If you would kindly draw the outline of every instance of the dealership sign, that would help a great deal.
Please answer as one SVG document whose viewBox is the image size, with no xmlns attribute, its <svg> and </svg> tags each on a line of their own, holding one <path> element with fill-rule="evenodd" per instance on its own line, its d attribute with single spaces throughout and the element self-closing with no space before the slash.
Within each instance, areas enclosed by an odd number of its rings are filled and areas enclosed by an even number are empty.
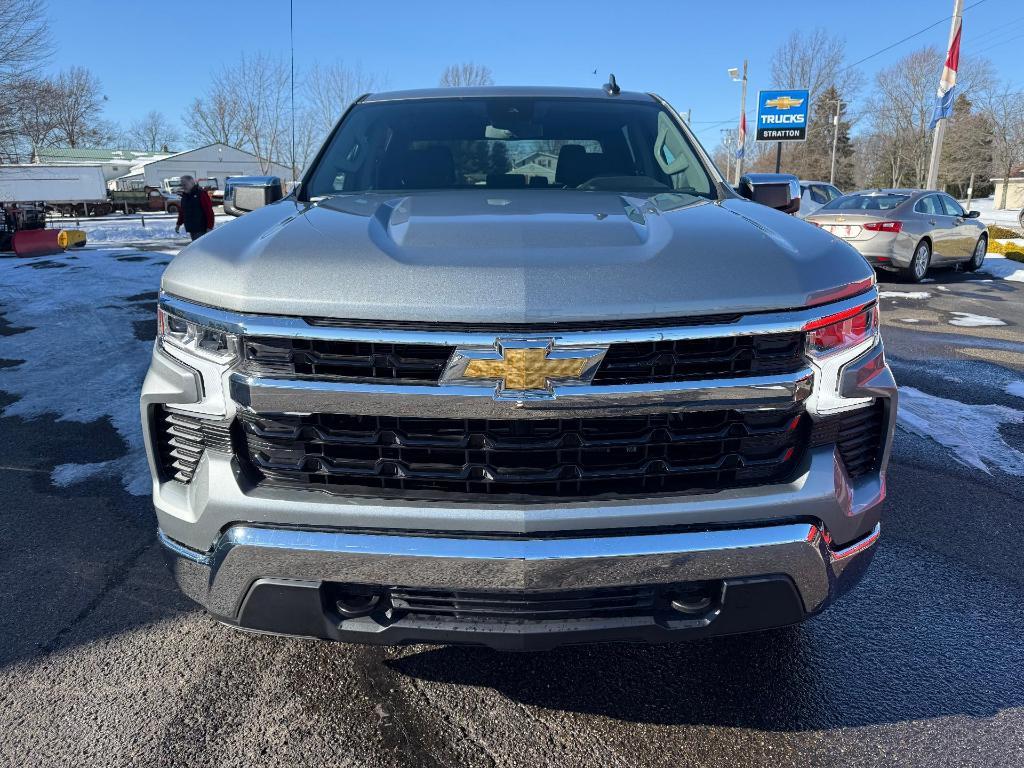
<svg viewBox="0 0 1024 768">
<path fill-rule="evenodd" d="M 756 127 L 756 141 L 804 141 L 807 137 L 808 108 L 809 104 L 808 90 L 760 90 L 758 97 L 758 113 Z"/>
</svg>

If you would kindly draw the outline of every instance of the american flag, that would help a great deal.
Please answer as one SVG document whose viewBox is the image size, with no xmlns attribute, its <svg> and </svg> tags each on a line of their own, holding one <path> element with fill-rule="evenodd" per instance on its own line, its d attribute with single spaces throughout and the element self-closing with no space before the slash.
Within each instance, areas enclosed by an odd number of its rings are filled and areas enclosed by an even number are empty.
<svg viewBox="0 0 1024 768">
<path fill-rule="evenodd" d="M 950 117 L 952 112 L 958 66 L 962 26 L 962 19 L 958 18 L 954 35 L 950 44 L 937 93 L 936 102 L 929 128 L 934 128 L 939 120 Z"/>
<path fill-rule="evenodd" d="M 741 112 L 741 116 L 737 138 L 737 142 L 735 155 L 737 159 L 744 158 L 746 130 L 746 126 L 745 111 Z"/>
</svg>

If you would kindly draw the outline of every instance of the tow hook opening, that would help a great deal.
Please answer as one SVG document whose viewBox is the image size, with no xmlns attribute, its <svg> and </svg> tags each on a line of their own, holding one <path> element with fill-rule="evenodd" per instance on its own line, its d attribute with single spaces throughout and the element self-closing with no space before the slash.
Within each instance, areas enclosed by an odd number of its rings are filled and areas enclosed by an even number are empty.
<svg viewBox="0 0 1024 768">
<path fill-rule="evenodd" d="M 678 613 L 690 617 L 704 616 L 713 611 L 717 611 L 721 607 L 724 588 L 724 582 L 706 582 L 685 585 L 666 593 L 664 598 L 669 608 Z"/>
<path fill-rule="evenodd" d="M 343 617 L 347 619 L 367 616 L 375 612 L 380 605 L 384 595 L 380 593 L 360 590 L 339 590 L 333 595 L 335 610 Z"/>
</svg>

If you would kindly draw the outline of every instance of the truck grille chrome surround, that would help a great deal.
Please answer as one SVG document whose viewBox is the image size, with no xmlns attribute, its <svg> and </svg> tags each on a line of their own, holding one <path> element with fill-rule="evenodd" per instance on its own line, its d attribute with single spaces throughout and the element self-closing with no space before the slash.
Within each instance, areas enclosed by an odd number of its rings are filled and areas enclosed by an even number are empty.
<svg viewBox="0 0 1024 768">
<path fill-rule="evenodd" d="M 442 419 L 320 414 L 303 415 L 241 414 L 247 459 L 263 482 L 344 493 L 411 493 L 429 496 L 476 495 L 519 498 L 538 497 L 582 498 L 609 495 L 618 497 L 665 493 L 711 492 L 728 488 L 790 480 L 807 444 L 809 418 L 797 407 L 786 410 L 750 411 L 699 411 L 619 418 L 519 420 Z"/>
</svg>

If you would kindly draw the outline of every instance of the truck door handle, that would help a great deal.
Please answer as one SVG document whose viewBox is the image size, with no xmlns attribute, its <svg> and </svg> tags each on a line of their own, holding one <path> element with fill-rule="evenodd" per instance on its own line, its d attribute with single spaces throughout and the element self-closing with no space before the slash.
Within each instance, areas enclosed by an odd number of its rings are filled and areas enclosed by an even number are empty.
<svg viewBox="0 0 1024 768">
<path fill-rule="evenodd" d="M 933 218 L 932 220 L 929 220 L 929 224 L 934 225 L 936 224 L 936 222 Z"/>
</svg>

